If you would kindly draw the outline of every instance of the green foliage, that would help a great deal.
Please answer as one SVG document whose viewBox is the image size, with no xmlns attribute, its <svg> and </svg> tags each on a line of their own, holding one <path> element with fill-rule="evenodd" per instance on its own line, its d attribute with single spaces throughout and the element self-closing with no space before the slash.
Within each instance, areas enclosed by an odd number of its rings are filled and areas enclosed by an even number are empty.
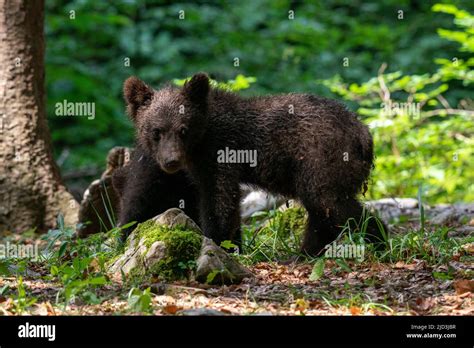
<svg viewBox="0 0 474 348">
<path fill-rule="evenodd" d="M 11 273 L 8 267 L 9 265 L 9 260 L 2 259 L 1 261 L 0 259 L 0 276 L 10 276 L 11 274 Z"/>
<path fill-rule="evenodd" d="M 231 250 L 229 249 L 237 248 L 237 245 L 236 245 L 229 240 L 226 240 L 221 242 L 220 247 L 226 250 Z"/>
<path fill-rule="evenodd" d="M 380 261 L 389 262 L 403 261 L 409 263 L 416 259 L 422 259 L 426 261 L 430 264 L 442 264 L 452 260 L 455 255 L 461 255 L 462 246 L 467 241 L 460 241 L 457 239 L 448 237 L 449 228 L 439 228 L 433 231 L 429 230 L 412 230 L 402 234 L 398 234 L 391 237 L 388 242 L 388 250 L 379 253 L 375 253 Z"/>
<path fill-rule="evenodd" d="M 0 296 L 4 297 L 10 289 L 9 285 L 7 284 L 3 286 L 0 289 Z"/>
<path fill-rule="evenodd" d="M 452 61 L 444 59 L 435 60 L 440 66 L 435 72 L 418 75 L 405 75 L 398 71 L 391 73 L 384 73 L 385 65 L 379 70 L 379 75 L 361 84 L 343 82 L 339 76 L 321 82 L 346 100 L 357 102 L 359 106 L 358 112 L 371 127 L 374 138 L 377 163 L 369 193 L 370 198 L 378 198 L 390 196 L 415 196 L 420 185 L 426 188 L 427 198 L 430 203 L 443 202 L 470 201 L 474 199 L 474 186 L 468 184 L 474 181 L 474 163 L 472 159 L 474 152 L 474 110 L 468 99 L 457 100 L 458 106 L 453 108 L 445 95 L 461 81 L 466 86 L 474 82 L 474 75 L 472 69 L 474 58 L 463 60 L 457 58 Z M 474 38 L 472 28 L 467 27 L 474 17 L 464 11 L 455 12 L 458 19 L 455 23 L 461 28 L 464 35 L 451 34 L 450 39 L 466 43 Z M 457 11 L 454 6 L 434 6 L 435 10 L 448 12 Z M 469 44 L 461 46 L 460 50 L 467 51 L 472 48 Z"/>
<path fill-rule="evenodd" d="M 68 248 L 70 249 L 74 244 L 75 228 L 72 226 L 65 227 L 64 222 L 64 218 L 62 214 L 59 214 L 57 218 L 57 228 L 49 230 L 45 235 L 41 237 L 42 240 L 46 240 L 48 243 L 46 249 L 47 252 L 51 252 L 54 248 L 56 251 L 50 257 L 61 258 L 65 255 Z M 60 243 L 59 247 L 56 249 L 56 243 Z M 68 251 L 71 252 L 71 250 Z"/>
<path fill-rule="evenodd" d="M 314 264 L 312 271 L 309 278 L 310 281 L 315 281 L 321 278 L 324 274 L 325 259 L 323 258 L 318 258 Z"/>
<path fill-rule="evenodd" d="M 72 260 L 72 262 L 66 262 L 59 266 L 51 265 L 51 276 L 57 278 L 63 285 L 63 289 L 57 293 L 57 300 L 62 296 L 64 297 L 64 305 L 66 306 L 70 301 L 75 300 L 76 296 L 80 294 L 81 298 L 90 303 L 100 303 L 100 301 L 94 293 L 89 290 L 107 284 L 108 281 L 106 277 L 100 273 L 96 273 L 91 263 L 95 260 L 90 257 L 83 258 L 77 257 Z"/>
<path fill-rule="evenodd" d="M 340 0 L 318 1 L 263 0 L 234 2 L 230 1 L 195 2 L 183 1 L 177 3 L 160 0 L 124 0 L 109 2 L 86 0 L 51 0 L 46 2 L 46 49 L 47 109 L 56 158 L 62 157 L 61 169 L 69 171 L 85 166 L 103 166 L 105 155 L 110 148 L 116 145 L 131 145 L 133 136 L 132 126 L 124 115 L 124 107 L 121 94 L 122 84 L 127 76 L 136 75 L 155 86 L 177 78 L 181 79 L 200 71 L 210 72 L 217 81 L 235 80 L 232 85 L 244 94 L 295 92 L 310 92 L 329 96 L 329 92 L 321 85 L 315 83 L 315 79 L 326 79 L 338 74 L 345 80 L 360 83 L 368 79 L 383 62 L 390 62 L 391 69 L 411 74 L 422 74 L 436 67 L 431 57 L 450 60 L 454 55 L 465 64 L 470 56 L 467 51 L 457 52 L 455 43 L 435 35 L 438 26 L 450 30 L 452 26 L 451 18 L 442 13 L 430 11 L 431 3 L 394 0 L 379 1 L 373 0 L 346 2 Z M 93 121 L 82 117 L 57 117 L 54 113 L 56 103 L 64 101 L 95 102 L 96 116 Z M 468 24 L 461 11 L 453 10 L 452 4 L 469 11 L 473 2 L 465 0 L 451 0 L 435 7 L 435 11 L 445 9 L 457 14 L 456 21 Z M 447 96 L 467 97 L 469 93 L 460 86 L 451 86 Z M 343 66 L 342 62 L 345 57 L 349 58 L 349 67 Z M 179 10 L 185 10 L 185 19 L 179 19 Z M 398 10 L 404 10 L 404 19 L 398 19 Z M 459 34 L 451 34 L 450 38 L 464 40 Z M 294 11 L 295 19 L 289 19 L 289 10 Z M 75 19 L 70 18 L 70 10 L 75 10 Z M 443 132 L 443 129 L 433 129 L 432 133 Z M 256 76 L 255 81 L 243 76 Z M 235 65 L 235 58 L 239 58 L 239 65 Z"/>
<path fill-rule="evenodd" d="M 62 283 L 62 288 L 57 294 L 56 299 L 58 303 L 62 299 L 65 306 L 78 299 L 88 303 L 95 304 L 103 301 L 96 295 L 96 290 L 109 282 L 106 273 L 105 264 L 123 250 L 123 245 L 120 240 L 121 230 L 134 223 L 115 228 L 106 233 L 95 234 L 83 239 L 78 239 L 74 234 L 75 228 L 71 226 L 65 226 L 63 218 L 60 214 L 57 219 L 59 228 L 51 230 L 41 238 L 47 242 L 44 258 L 41 262 L 50 269 L 50 279 L 54 279 Z"/>
<path fill-rule="evenodd" d="M 225 271 L 223 270 L 218 270 L 216 269 L 209 273 L 206 278 L 206 283 L 208 284 L 212 284 L 217 275 L 221 274 Z"/>
<path fill-rule="evenodd" d="M 81 224 L 79 224 L 75 227 L 71 226 L 65 226 L 62 215 L 58 215 L 58 228 L 49 230 L 41 239 L 47 242 L 44 254 L 45 260 L 51 264 L 75 258 L 79 256 L 86 257 L 90 257 L 104 259 L 110 258 L 124 248 L 120 237 L 121 231 L 135 224 L 135 221 L 122 226 L 116 227 L 105 233 L 100 233 L 91 235 L 83 239 L 77 238 L 75 231 L 80 228 Z"/>
<path fill-rule="evenodd" d="M 452 230 L 448 227 L 429 228 L 426 224 L 426 219 L 424 210 L 423 191 L 420 186 L 418 193 L 419 209 L 420 213 L 419 222 L 419 228 L 411 228 L 407 231 L 393 233 L 388 236 L 384 236 L 384 248 L 375 249 L 373 245 L 363 243 L 363 237 L 365 233 L 364 228 L 351 229 L 346 226 L 346 233 L 340 243 L 355 243 L 364 244 L 365 251 L 365 260 L 381 262 L 392 262 L 402 261 L 408 263 L 421 259 L 432 265 L 446 264 L 454 258 L 463 256 L 463 246 L 473 241 L 474 237 L 460 238 L 452 238 L 447 234 Z M 349 272 L 348 264 L 342 265 L 336 259 L 336 263 L 344 269 Z M 340 258 L 340 261 L 346 262 Z"/>
<path fill-rule="evenodd" d="M 462 10 L 451 4 L 443 4 L 439 3 L 434 5 L 432 9 L 436 12 L 440 12 L 450 14 L 455 17 L 454 23 L 465 31 L 457 31 L 442 29 L 438 29 L 438 34 L 443 38 L 454 41 L 461 45 L 460 51 L 474 52 L 474 16 L 468 12 L 464 10 Z"/>
<path fill-rule="evenodd" d="M 243 258 L 252 262 L 265 261 L 272 261 L 292 258 L 298 256 L 304 256 L 298 251 L 301 244 L 301 238 L 305 228 L 306 220 L 306 211 L 301 207 L 292 207 L 284 211 L 274 210 L 264 213 L 257 214 L 252 220 L 251 224 L 243 227 L 244 254 Z M 263 217 L 271 218 L 261 223 L 260 221 Z"/>
<path fill-rule="evenodd" d="M 393 311 L 387 304 L 383 303 L 375 302 L 376 300 L 371 298 L 368 294 L 362 293 L 351 294 L 347 297 L 334 298 L 334 293 L 330 293 L 326 292 L 322 297 L 322 298 L 329 306 L 337 308 L 360 308 L 361 312 L 363 313 L 369 310 L 375 309 L 381 311 L 389 313 L 393 313 Z"/>
<path fill-rule="evenodd" d="M 152 289 L 148 288 L 142 291 L 137 288 L 132 288 L 128 295 L 128 305 L 131 311 L 135 312 L 144 313 L 152 313 L 152 305 L 151 290 Z"/>
<path fill-rule="evenodd" d="M 210 83 L 212 87 L 219 88 L 231 91 L 236 92 L 250 88 L 251 84 L 256 82 L 258 80 L 254 77 L 247 77 L 239 73 L 234 79 L 227 82 L 219 82 L 213 79 L 210 79 Z M 173 82 L 178 86 L 183 86 L 185 82 L 190 79 L 190 77 L 185 79 L 175 79 Z"/>
<path fill-rule="evenodd" d="M 14 308 L 14 312 L 18 314 L 21 314 L 30 307 L 36 302 L 36 298 L 32 297 L 28 297 L 26 291 L 23 281 L 23 277 L 21 275 L 17 280 L 17 292 L 15 297 L 14 298 L 13 302 Z"/>
</svg>

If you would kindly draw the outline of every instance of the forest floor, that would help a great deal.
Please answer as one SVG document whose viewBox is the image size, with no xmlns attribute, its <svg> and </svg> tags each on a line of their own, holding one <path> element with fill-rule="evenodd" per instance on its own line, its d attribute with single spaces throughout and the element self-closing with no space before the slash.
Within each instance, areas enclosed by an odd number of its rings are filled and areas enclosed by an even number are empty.
<svg viewBox="0 0 474 348">
<path fill-rule="evenodd" d="M 410 263 L 398 262 L 394 264 L 375 263 L 351 265 L 352 272 L 332 272 L 338 266 L 329 260 L 323 277 L 316 281 L 310 281 L 309 277 L 312 271 L 312 264 L 296 264 L 286 265 L 262 262 L 250 268 L 256 277 L 239 285 L 221 286 L 213 286 L 191 282 L 185 282 L 169 284 L 157 283 L 143 286 L 151 286 L 150 305 L 148 312 L 157 315 L 195 315 L 369 315 L 474 315 L 473 292 L 473 281 L 466 279 L 461 275 L 452 279 L 438 279 L 432 275 L 436 272 L 446 275 L 447 267 L 430 267 L 423 261 L 415 261 Z M 120 283 L 112 283 L 95 290 L 95 294 L 100 300 L 100 304 L 89 304 L 81 300 L 69 305 L 56 304 L 56 294 L 62 290 L 62 283 L 25 277 L 23 281 L 26 302 L 34 298 L 36 302 L 21 311 L 18 302 L 22 299 L 17 296 L 0 296 L 0 315 L 30 314 L 37 315 L 99 315 L 132 314 L 129 304 L 127 292 Z M 2 285 L 14 288 L 18 286 L 18 279 L 13 277 L 2 278 Z M 473 266 L 458 262 L 456 266 L 461 273 Z"/>
<path fill-rule="evenodd" d="M 395 230 L 392 242 L 393 249 L 383 257 L 376 257 L 369 253 L 363 261 L 328 259 L 319 264 L 318 276 L 314 277 L 317 260 L 309 260 L 293 263 L 282 263 L 275 261 L 257 261 L 247 265 L 255 277 L 246 279 L 241 284 L 216 286 L 189 281 L 162 282 L 158 280 L 143 284 L 126 284 L 98 275 L 100 260 L 94 259 L 75 276 L 76 264 L 61 271 L 61 265 L 44 262 L 26 262 L 8 265 L 9 271 L 0 268 L 0 315 L 128 315 L 141 314 L 164 315 L 474 315 L 473 293 L 474 289 L 473 272 L 474 248 L 472 229 L 465 230 L 465 226 L 474 226 L 474 220 L 469 220 L 462 229 L 452 227 L 429 229 L 420 234 L 415 228 L 403 227 Z M 36 236 L 10 236 L 5 237 L 12 242 L 32 243 L 38 241 Z M 442 241 L 433 237 L 441 233 L 449 244 L 444 247 Z"/>
</svg>

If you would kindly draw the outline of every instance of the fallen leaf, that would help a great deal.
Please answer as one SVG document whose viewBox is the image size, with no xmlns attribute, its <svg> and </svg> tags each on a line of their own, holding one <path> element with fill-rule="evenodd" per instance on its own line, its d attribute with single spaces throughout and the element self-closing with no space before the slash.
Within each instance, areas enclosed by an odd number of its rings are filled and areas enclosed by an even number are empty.
<svg viewBox="0 0 474 348">
<path fill-rule="evenodd" d="M 463 250 L 464 250 L 469 254 L 474 254 L 474 242 L 470 243 L 469 243 L 462 246 Z"/>
<path fill-rule="evenodd" d="M 415 302 L 415 309 L 421 311 L 428 311 L 435 303 L 434 299 L 432 298 L 422 298 L 418 297 Z"/>
<path fill-rule="evenodd" d="M 48 309 L 45 303 L 41 303 L 39 304 L 35 304 L 32 310 L 33 315 L 46 316 L 48 315 Z"/>
<path fill-rule="evenodd" d="M 457 294 L 460 295 L 469 292 L 474 292 L 474 280 L 461 279 L 463 280 L 458 280 L 454 282 L 454 287 L 456 291 Z"/>
<path fill-rule="evenodd" d="M 300 298 L 295 301 L 296 305 L 296 310 L 303 311 L 309 308 L 309 303 L 305 300 L 306 299 Z"/>
<path fill-rule="evenodd" d="M 89 267 L 90 267 L 94 270 L 98 271 L 100 270 L 100 266 L 97 260 L 98 259 L 94 259 L 90 262 Z"/>
<path fill-rule="evenodd" d="M 417 264 L 415 263 L 408 264 L 402 261 L 398 261 L 394 266 L 394 268 L 398 269 L 402 269 L 413 270 L 417 267 Z"/>
<path fill-rule="evenodd" d="M 55 309 L 54 308 L 50 302 L 49 301 L 45 303 L 46 306 L 48 310 L 48 315 L 56 315 Z"/>
<path fill-rule="evenodd" d="M 314 266 L 309 278 L 310 281 L 315 281 L 322 277 L 324 273 L 325 260 L 321 258 L 319 259 L 318 259 L 314 265 Z"/>
<path fill-rule="evenodd" d="M 167 306 L 163 307 L 163 311 L 168 314 L 172 314 L 172 315 L 176 314 L 176 312 L 184 308 L 175 305 L 171 304 L 172 305 L 165 305 Z"/>
<path fill-rule="evenodd" d="M 349 309 L 352 315 L 359 315 L 361 313 L 361 309 L 360 308 L 355 306 L 351 306 L 350 309 Z"/>
</svg>

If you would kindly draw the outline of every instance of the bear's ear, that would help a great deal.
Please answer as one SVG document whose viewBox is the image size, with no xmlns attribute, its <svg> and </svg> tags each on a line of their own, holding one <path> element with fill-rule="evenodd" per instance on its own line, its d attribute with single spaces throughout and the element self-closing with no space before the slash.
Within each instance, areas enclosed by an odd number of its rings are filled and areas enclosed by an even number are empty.
<svg viewBox="0 0 474 348">
<path fill-rule="evenodd" d="M 124 83 L 123 90 L 125 100 L 127 104 L 127 111 L 131 119 L 135 121 L 136 119 L 138 108 L 143 105 L 149 103 L 153 95 L 153 89 L 148 86 L 142 81 L 136 77 L 132 76 L 127 79 Z"/>
<path fill-rule="evenodd" d="M 207 96 L 209 92 L 210 88 L 209 78 L 207 74 L 203 73 L 197 73 L 188 81 L 184 84 L 183 89 L 183 94 L 190 100 L 195 103 L 201 104 L 205 104 Z"/>
</svg>

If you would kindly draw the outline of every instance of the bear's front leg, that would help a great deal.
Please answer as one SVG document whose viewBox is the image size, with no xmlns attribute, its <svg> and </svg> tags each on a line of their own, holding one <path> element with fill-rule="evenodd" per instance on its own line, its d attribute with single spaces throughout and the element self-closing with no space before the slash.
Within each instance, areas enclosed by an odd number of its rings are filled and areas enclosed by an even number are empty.
<svg viewBox="0 0 474 348">
<path fill-rule="evenodd" d="M 169 186 L 174 186 L 162 181 L 163 174 L 159 166 L 143 152 L 141 148 L 137 147 L 132 156 L 128 165 L 118 169 L 112 174 L 112 182 L 114 187 L 120 198 L 120 202 L 118 222 L 118 226 L 122 226 L 133 221 L 139 223 L 143 222 L 164 211 L 163 200 L 159 194 L 163 195 L 163 190 Z M 136 227 L 136 224 L 121 231 L 122 240 L 125 240 Z"/>
<path fill-rule="evenodd" d="M 234 241 L 240 249 L 240 189 L 238 179 L 232 180 L 231 175 L 219 175 L 212 177 L 208 177 L 200 180 L 200 207 L 201 225 L 203 229 L 204 235 L 212 239 L 217 245 L 226 240 Z"/>
</svg>

